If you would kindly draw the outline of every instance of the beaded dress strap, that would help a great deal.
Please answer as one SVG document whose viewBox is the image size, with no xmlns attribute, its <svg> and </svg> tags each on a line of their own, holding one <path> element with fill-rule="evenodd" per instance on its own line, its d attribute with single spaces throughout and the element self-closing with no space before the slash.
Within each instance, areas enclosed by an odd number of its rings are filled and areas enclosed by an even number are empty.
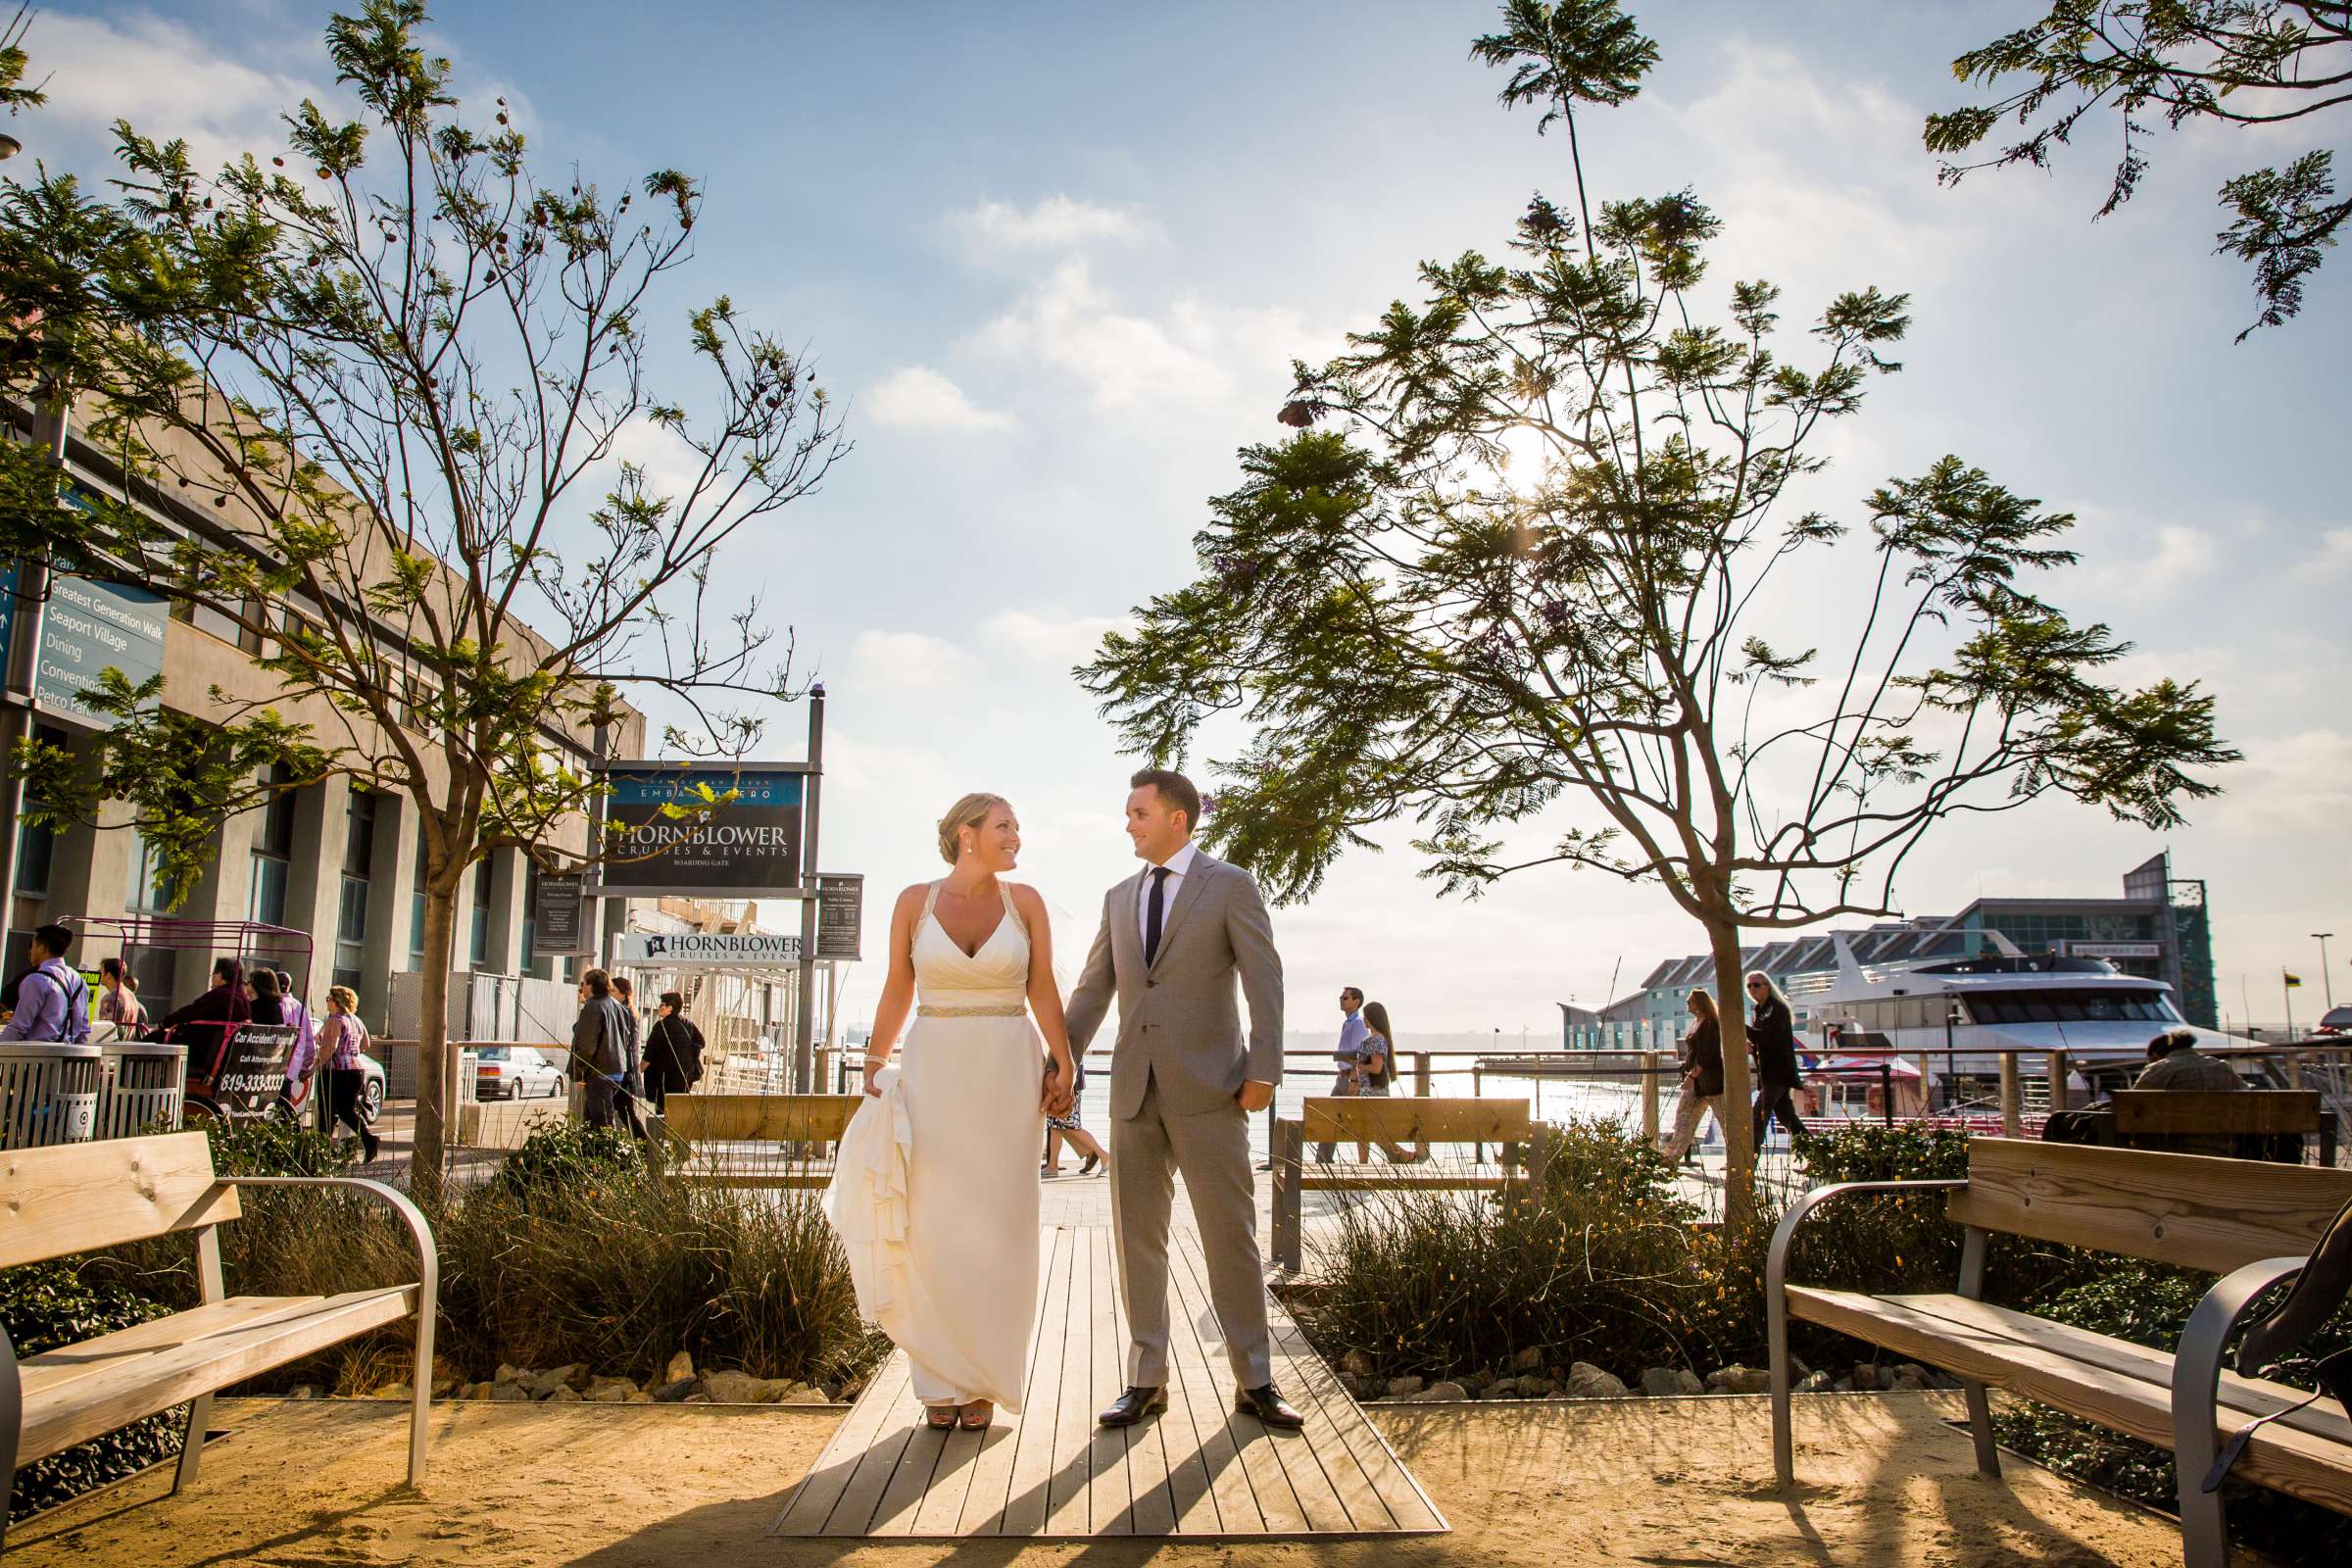
<svg viewBox="0 0 2352 1568">
<path fill-rule="evenodd" d="M 1025 921 L 1021 916 L 1014 902 L 1009 884 L 1000 880 L 999 885 L 1006 918 L 1010 920 L 1015 929 L 1026 938 L 1028 933 Z"/>
<path fill-rule="evenodd" d="M 934 882 L 928 885 L 926 896 L 920 918 L 927 918 L 933 915 L 940 892 L 944 884 L 944 880 Z"/>
</svg>

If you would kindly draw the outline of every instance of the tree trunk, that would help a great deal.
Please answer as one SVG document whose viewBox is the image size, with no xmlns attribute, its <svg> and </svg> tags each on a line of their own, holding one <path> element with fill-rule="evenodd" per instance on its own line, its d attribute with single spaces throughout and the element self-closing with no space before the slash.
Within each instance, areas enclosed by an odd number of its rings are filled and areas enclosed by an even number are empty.
<svg viewBox="0 0 2352 1568">
<path fill-rule="evenodd" d="M 1704 923 L 1714 963 L 1725 1079 L 1722 1119 L 1727 1152 L 1725 1179 L 1724 1223 L 1727 1236 L 1736 1240 L 1744 1236 L 1755 1220 L 1754 1181 L 1756 1153 L 1751 1124 L 1752 1079 L 1749 1071 L 1744 984 L 1739 926 L 1729 916 L 1710 917 Z"/>
<path fill-rule="evenodd" d="M 454 953 L 457 881 L 428 867 L 426 879 L 416 1118 L 411 1170 L 412 1191 L 421 1194 L 438 1190 L 457 1110 L 449 1082 L 448 1000 Z"/>
</svg>

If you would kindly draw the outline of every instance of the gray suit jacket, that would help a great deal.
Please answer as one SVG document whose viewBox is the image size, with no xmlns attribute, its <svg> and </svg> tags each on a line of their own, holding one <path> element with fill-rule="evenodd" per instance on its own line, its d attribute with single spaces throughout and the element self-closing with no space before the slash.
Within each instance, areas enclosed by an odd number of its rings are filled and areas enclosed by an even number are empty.
<svg viewBox="0 0 2352 1568">
<path fill-rule="evenodd" d="M 1107 892 L 1101 926 L 1065 1012 L 1072 1050 L 1086 1050 L 1115 994 L 1120 1013 L 1109 1094 L 1113 1115 L 1128 1119 L 1140 1113 L 1148 1086 L 1154 1082 L 1166 1110 L 1192 1115 L 1229 1104 L 1246 1080 L 1277 1084 L 1282 1078 L 1283 976 L 1265 906 L 1253 879 L 1240 869 L 1198 851 L 1166 914 L 1155 961 L 1146 968 L 1137 915 L 1145 873 L 1142 869 Z M 1250 1032 L 1245 1046 L 1238 1006 L 1236 975 L 1250 1006 Z"/>
</svg>

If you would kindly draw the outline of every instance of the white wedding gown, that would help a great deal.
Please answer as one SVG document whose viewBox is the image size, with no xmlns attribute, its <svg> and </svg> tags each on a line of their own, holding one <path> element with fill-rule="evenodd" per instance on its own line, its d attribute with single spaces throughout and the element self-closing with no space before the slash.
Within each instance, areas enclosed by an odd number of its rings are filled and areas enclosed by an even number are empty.
<svg viewBox="0 0 2352 1568">
<path fill-rule="evenodd" d="M 931 886 L 911 946 L 919 1006 L 903 1048 L 897 1083 L 861 1105 L 844 1143 L 828 1209 L 849 1245 L 861 1311 L 909 1355 L 915 1396 L 928 1405 L 989 1399 L 1008 1413 L 1019 1413 L 1035 1318 L 1040 1191 L 1036 1170 L 1043 1142 L 1043 1044 L 1027 1013 L 1030 940 L 1005 888 L 1004 917 L 974 955 L 959 950 L 933 913 L 941 884 Z"/>
</svg>

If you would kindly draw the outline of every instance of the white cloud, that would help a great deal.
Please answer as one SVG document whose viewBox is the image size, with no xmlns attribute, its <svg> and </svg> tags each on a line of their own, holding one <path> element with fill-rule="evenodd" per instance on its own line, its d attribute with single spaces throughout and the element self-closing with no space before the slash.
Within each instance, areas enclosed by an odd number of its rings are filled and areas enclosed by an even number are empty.
<svg viewBox="0 0 2352 1568">
<path fill-rule="evenodd" d="M 2352 734 L 2327 729 L 2309 729 L 2278 739 L 2245 744 L 2245 760 L 2215 775 L 2226 792 L 2213 802 L 2188 808 L 2192 815 L 2220 830 L 2274 842 L 2333 842 L 2352 809 Z"/>
<path fill-rule="evenodd" d="M 1009 609 L 991 617 L 980 630 L 991 648 L 1004 650 L 1027 661 L 1065 669 L 1090 657 L 1107 632 L 1132 629 L 1134 622 L 1126 616 L 1083 616 L 1054 620 Z"/>
<path fill-rule="evenodd" d="M 2333 528 L 2326 531 L 2322 536 L 2318 569 L 2327 572 L 2332 572 L 2352 567 L 2352 528 Z"/>
<path fill-rule="evenodd" d="M 1079 380 L 1098 407 L 1161 409 L 1214 403 L 1253 390 L 1266 400 L 1269 413 L 1287 384 L 1290 360 L 1329 341 L 1308 331 L 1293 312 L 1214 306 L 1191 297 L 1180 298 L 1154 316 L 1125 308 L 1097 283 L 1086 260 L 1067 260 L 1015 306 L 981 329 L 978 345 L 1014 361 L 1042 364 Z"/>
<path fill-rule="evenodd" d="M 968 254 L 980 256 L 1029 250 L 1066 250 L 1097 242 L 1133 242 L 1155 235 L 1156 227 L 1135 208 L 1105 206 L 1057 195 L 1039 201 L 1025 210 L 1007 203 L 990 201 L 948 214 L 943 221 L 948 230 L 961 241 Z"/>
<path fill-rule="evenodd" d="M 27 41 L 35 74 L 47 76 L 48 107 L 23 120 L 18 132 L 36 153 L 45 134 L 62 130 L 111 148 L 113 122 L 127 119 L 137 131 L 160 138 L 186 138 L 197 170 L 208 172 L 249 151 L 265 159 L 285 142 L 282 115 L 310 96 L 332 117 L 343 110 L 338 96 L 285 70 L 271 70 L 263 39 L 246 32 L 236 58 L 218 52 L 209 39 L 175 23 L 135 13 L 116 21 L 53 15 L 40 16 Z M 306 54 L 287 49 L 278 64 L 302 70 L 314 66 Z"/>
<path fill-rule="evenodd" d="M 1017 421 L 1006 412 L 980 409 L 951 378 L 925 366 L 917 365 L 899 369 L 875 385 L 866 396 L 866 406 L 878 422 L 885 425 L 917 429 L 987 430 L 1011 428 Z"/>
<path fill-rule="evenodd" d="M 2156 549 L 2137 569 L 2137 579 L 2145 590 L 2159 593 L 2170 592 L 2203 575 L 2213 565 L 2217 551 L 2212 537 L 2196 529 L 2179 524 L 2165 524 L 2156 530 Z"/>
<path fill-rule="evenodd" d="M 905 691 L 932 691 L 946 689 L 977 667 L 971 656 L 948 641 L 925 632 L 870 629 L 858 633 L 853 648 L 853 667 L 856 680 L 872 688 Z"/>
</svg>

